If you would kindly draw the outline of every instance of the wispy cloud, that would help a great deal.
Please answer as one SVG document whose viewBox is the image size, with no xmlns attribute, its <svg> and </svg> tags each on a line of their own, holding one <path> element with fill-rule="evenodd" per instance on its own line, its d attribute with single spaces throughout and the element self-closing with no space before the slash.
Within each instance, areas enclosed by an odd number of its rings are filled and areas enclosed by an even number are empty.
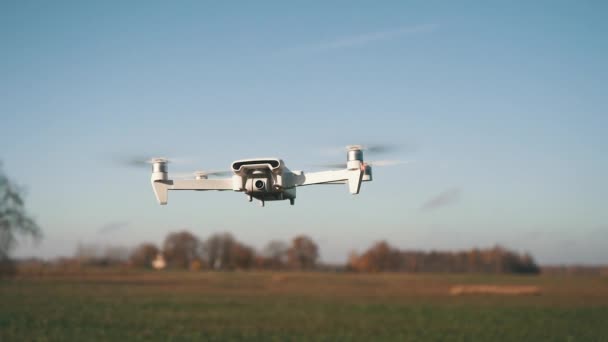
<svg viewBox="0 0 608 342">
<path fill-rule="evenodd" d="M 101 234 L 109 233 L 115 231 L 123 229 L 127 227 L 130 223 L 125 221 L 117 221 L 113 222 L 110 222 L 103 225 L 98 229 L 98 233 Z"/>
<path fill-rule="evenodd" d="M 391 40 L 403 37 L 409 35 L 431 32 L 437 29 L 439 25 L 431 24 L 426 24 L 424 25 L 420 25 L 408 27 L 404 27 L 388 30 L 378 31 L 343 37 L 332 40 L 302 45 L 286 49 L 285 51 L 292 52 L 319 52 L 331 50 L 351 48 L 359 47 L 378 42 Z"/>
<path fill-rule="evenodd" d="M 461 199 L 461 195 L 462 191 L 458 188 L 452 188 L 446 190 L 435 196 L 423 204 L 420 209 L 422 211 L 427 211 L 434 210 L 451 205 L 457 203 Z"/>
</svg>

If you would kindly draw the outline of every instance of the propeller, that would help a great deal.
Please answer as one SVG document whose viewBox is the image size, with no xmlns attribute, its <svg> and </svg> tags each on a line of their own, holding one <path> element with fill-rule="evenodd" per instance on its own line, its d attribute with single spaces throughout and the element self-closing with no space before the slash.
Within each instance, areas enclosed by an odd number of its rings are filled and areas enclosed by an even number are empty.
<svg viewBox="0 0 608 342">
<path fill-rule="evenodd" d="M 390 144 L 364 144 L 362 145 L 347 145 L 346 148 L 348 150 L 362 150 L 370 154 L 383 154 L 397 151 L 401 149 L 400 145 Z"/>
<path fill-rule="evenodd" d="M 141 168 L 148 167 L 155 162 L 159 161 L 163 161 L 169 163 L 187 163 L 191 161 L 190 159 L 186 158 L 172 158 L 160 157 L 138 156 L 129 156 L 127 157 L 123 157 L 115 158 L 115 163 L 121 166 L 136 168 Z"/>
<path fill-rule="evenodd" d="M 327 148 L 323 149 L 324 153 L 333 154 L 343 152 L 346 148 L 346 151 L 353 150 L 362 150 L 369 154 L 382 154 L 400 151 L 406 149 L 406 146 L 399 144 L 355 144 L 351 145 L 347 145 L 342 147 L 335 147 Z"/>
<path fill-rule="evenodd" d="M 404 150 L 404 146 L 396 144 L 357 144 L 353 145 L 346 145 L 346 151 L 359 150 L 364 151 L 365 156 L 376 156 Z M 379 167 L 400 165 L 410 163 L 413 161 L 396 160 L 392 159 L 380 160 L 364 161 L 365 164 L 374 167 Z M 333 163 L 317 164 L 316 166 L 341 169 L 347 167 L 346 161 L 341 163 Z M 330 150 L 334 152 L 344 151 L 344 148 Z"/>
<path fill-rule="evenodd" d="M 377 161 L 364 162 L 364 163 L 374 167 L 379 167 L 392 166 L 406 164 L 412 163 L 412 161 L 396 160 L 375 160 Z"/>
<path fill-rule="evenodd" d="M 139 168 L 147 168 L 155 162 L 162 161 L 167 163 L 188 164 L 194 163 L 192 158 L 177 158 L 153 157 L 138 155 L 140 156 L 135 156 L 119 157 L 114 159 L 114 162 L 119 165 L 124 167 Z M 170 172 L 170 177 L 173 178 L 191 179 L 200 178 L 206 178 L 210 176 L 228 176 L 234 174 L 230 171 L 224 170 L 199 170 L 199 171 L 184 173 L 176 173 Z"/>
<path fill-rule="evenodd" d="M 224 170 L 216 170 L 210 171 L 200 170 L 195 172 L 187 173 L 172 173 L 171 176 L 173 178 L 205 178 L 211 176 L 228 176 L 234 174 L 230 171 Z"/>
<path fill-rule="evenodd" d="M 410 163 L 413 161 L 393 160 L 377 160 L 375 161 L 370 161 L 368 162 L 364 161 L 364 164 L 369 165 L 373 167 L 379 167 L 392 166 L 406 164 Z M 317 164 L 316 166 L 331 168 L 342 169 L 347 167 L 347 163 L 327 163 L 325 164 Z"/>
</svg>

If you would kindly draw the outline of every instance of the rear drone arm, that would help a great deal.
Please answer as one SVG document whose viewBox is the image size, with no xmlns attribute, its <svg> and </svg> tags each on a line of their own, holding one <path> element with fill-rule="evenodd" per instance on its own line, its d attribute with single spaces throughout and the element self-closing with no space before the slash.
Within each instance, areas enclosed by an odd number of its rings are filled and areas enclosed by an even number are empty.
<svg viewBox="0 0 608 342">
<path fill-rule="evenodd" d="M 200 191 L 211 190 L 233 190 L 233 182 L 231 178 L 223 179 L 207 179 L 185 180 L 169 180 L 155 179 L 153 174 L 152 181 L 152 185 L 159 204 L 163 205 L 167 204 L 168 196 L 168 190 L 196 190 Z"/>
</svg>

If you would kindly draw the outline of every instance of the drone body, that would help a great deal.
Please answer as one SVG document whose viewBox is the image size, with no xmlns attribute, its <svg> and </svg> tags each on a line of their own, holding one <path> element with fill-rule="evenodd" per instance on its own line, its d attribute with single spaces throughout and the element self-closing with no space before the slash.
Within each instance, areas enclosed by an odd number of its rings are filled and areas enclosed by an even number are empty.
<svg viewBox="0 0 608 342">
<path fill-rule="evenodd" d="M 195 179 L 184 180 L 180 179 L 173 180 L 169 178 L 168 169 L 166 159 L 152 159 L 152 172 L 151 183 L 158 202 L 162 205 L 168 204 L 168 190 L 193 190 L 198 191 L 215 190 L 222 191 L 229 190 L 246 193 L 250 201 L 254 198 L 260 201 L 262 207 L 266 201 L 289 200 L 291 205 L 295 204 L 296 192 L 296 187 L 301 186 L 319 184 L 347 184 L 350 194 L 359 194 L 361 181 L 372 181 L 372 169 L 370 165 L 363 162 L 363 150 L 356 146 L 348 149 L 346 169 L 316 172 L 290 171 L 282 160 L 277 158 L 262 158 L 239 160 L 231 164 L 231 178 L 208 178 L 209 174 L 201 173 L 195 174 Z"/>
</svg>

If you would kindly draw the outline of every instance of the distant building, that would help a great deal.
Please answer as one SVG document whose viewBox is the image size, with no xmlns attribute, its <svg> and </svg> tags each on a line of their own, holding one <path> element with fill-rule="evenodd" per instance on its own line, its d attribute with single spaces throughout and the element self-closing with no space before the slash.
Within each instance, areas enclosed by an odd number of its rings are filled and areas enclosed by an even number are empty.
<svg viewBox="0 0 608 342">
<path fill-rule="evenodd" d="M 158 253 L 156 257 L 152 262 L 152 267 L 157 270 L 161 270 L 165 268 L 166 266 L 166 262 L 162 254 L 163 253 Z"/>
</svg>

